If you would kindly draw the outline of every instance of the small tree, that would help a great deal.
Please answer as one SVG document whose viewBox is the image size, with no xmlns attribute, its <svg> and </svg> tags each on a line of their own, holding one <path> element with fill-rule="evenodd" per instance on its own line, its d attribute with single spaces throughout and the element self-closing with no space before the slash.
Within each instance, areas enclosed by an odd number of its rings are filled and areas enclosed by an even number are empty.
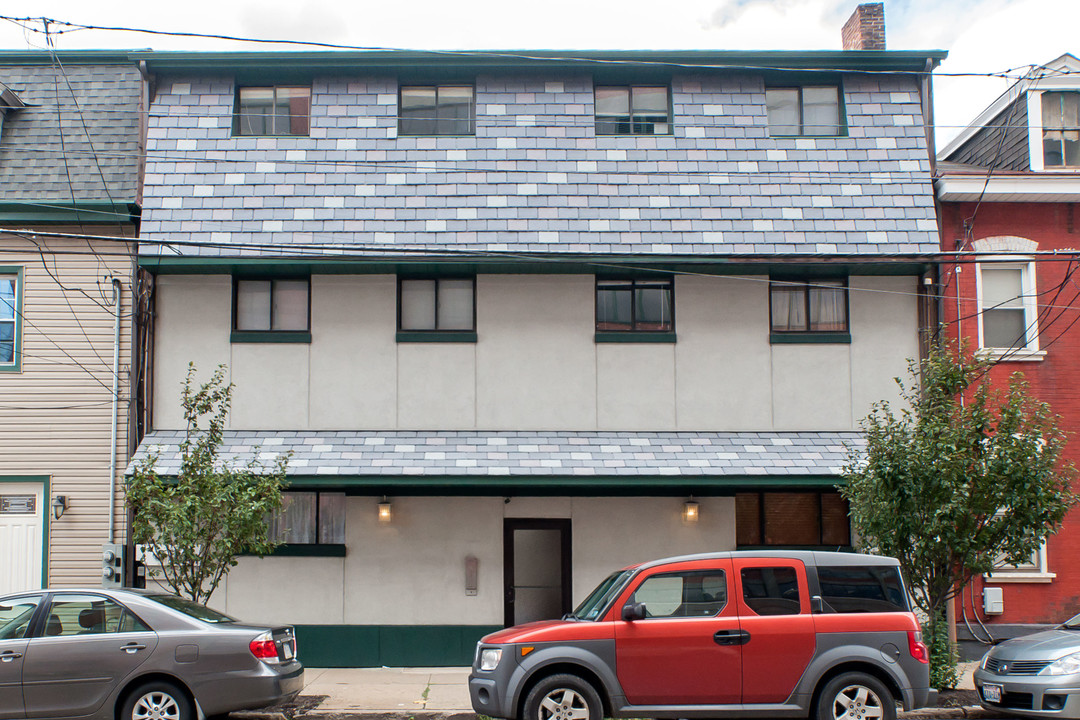
<svg viewBox="0 0 1080 720">
<path fill-rule="evenodd" d="M 1011 376 L 1006 389 L 994 390 L 986 377 L 990 362 L 971 357 L 962 347 L 949 343 L 934 348 L 920 365 L 910 360 L 911 385 L 896 378 L 907 406 L 897 417 L 887 402 L 877 403 L 862 424 L 866 437 L 866 451 L 851 450 L 841 491 L 850 503 L 852 526 L 868 549 L 898 558 L 912 589 L 915 604 L 929 617 L 924 629 L 932 651 L 931 678 L 938 687 L 955 685 L 955 653 L 944 637 L 946 605 L 975 575 L 990 572 L 997 564 L 1025 562 L 1058 527 L 1077 498 L 1071 489 L 1076 470 L 1060 460 L 1066 439 L 1048 405 L 1032 398 L 1020 372 Z"/>
<path fill-rule="evenodd" d="M 175 477 L 161 477 L 157 471 L 158 456 L 154 453 L 139 463 L 127 482 L 127 502 L 132 511 L 132 539 L 146 547 L 161 563 L 160 573 L 171 591 L 201 603 L 206 602 L 243 552 L 262 556 L 272 551 L 276 544 L 268 534 L 267 515 L 282 506 L 281 492 L 288 456 L 281 454 L 269 468 L 253 459 L 237 468 L 219 458 L 225 424 L 230 409 L 233 383 L 225 384 L 225 365 L 219 366 L 207 383 L 195 388 L 195 364 L 190 364 L 181 397 L 187 429 L 180 446 L 180 467 Z"/>
</svg>

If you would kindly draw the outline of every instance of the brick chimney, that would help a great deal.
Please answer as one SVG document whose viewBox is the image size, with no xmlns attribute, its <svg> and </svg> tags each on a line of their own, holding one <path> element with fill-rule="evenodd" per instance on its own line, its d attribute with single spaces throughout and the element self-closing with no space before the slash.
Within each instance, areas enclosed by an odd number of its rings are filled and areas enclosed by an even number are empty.
<svg viewBox="0 0 1080 720">
<path fill-rule="evenodd" d="M 867 3 L 858 5 L 853 13 L 842 28 L 842 41 L 844 50 L 886 50 L 884 11 L 884 3 L 877 3 Z"/>
</svg>

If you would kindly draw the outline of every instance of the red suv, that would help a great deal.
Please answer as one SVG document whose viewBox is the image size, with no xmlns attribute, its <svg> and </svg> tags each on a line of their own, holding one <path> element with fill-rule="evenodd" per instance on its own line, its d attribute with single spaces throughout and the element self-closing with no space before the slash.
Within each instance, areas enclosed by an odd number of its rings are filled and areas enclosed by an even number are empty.
<svg viewBox="0 0 1080 720">
<path fill-rule="evenodd" d="M 815 717 L 821 720 L 895 720 L 897 700 L 908 710 L 928 706 L 937 692 L 929 689 L 928 656 L 895 559 L 849 553 L 802 551 L 746 551 L 684 556 L 629 567 L 607 577 L 572 614 L 560 620 L 531 623 L 495 632 L 479 641 L 469 683 L 472 705 L 476 713 L 513 720 L 600 720 L 607 717 L 699 718 L 728 717 Z"/>
</svg>

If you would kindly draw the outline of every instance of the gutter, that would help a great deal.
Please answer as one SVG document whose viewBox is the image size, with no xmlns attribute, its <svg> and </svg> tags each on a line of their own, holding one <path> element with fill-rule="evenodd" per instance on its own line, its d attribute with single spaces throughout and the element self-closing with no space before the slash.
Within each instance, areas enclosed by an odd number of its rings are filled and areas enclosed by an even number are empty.
<svg viewBox="0 0 1080 720">
<path fill-rule="evenodd" d="M 108 543 L 115 543 L 115 505 L 117 461 L 118 423 L 117 415 L 118 411 L 120 338 L 121 322 L 121 301 L 122 283 L 119 278 L 113 277 L 112 282 L 113 288 L 114 326 L 114 342 L 113 359 L 111 416 L 109 480 L 109 502 Z"/>
</svg>

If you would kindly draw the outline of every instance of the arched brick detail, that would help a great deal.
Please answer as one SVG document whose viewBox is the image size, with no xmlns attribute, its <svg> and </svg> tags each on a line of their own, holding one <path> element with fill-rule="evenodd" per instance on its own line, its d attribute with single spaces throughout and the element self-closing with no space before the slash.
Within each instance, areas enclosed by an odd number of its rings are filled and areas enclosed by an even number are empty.
<svg viewBox="0 0 1080 720">
<path fill-rule="evenodd" d="M 978 252 L 1034 253 L 1038 248 L 1038 243 L 1028 239 L 1016 236 L 994 236 L 974 241 L 974 248 Z"/>
</svg>

